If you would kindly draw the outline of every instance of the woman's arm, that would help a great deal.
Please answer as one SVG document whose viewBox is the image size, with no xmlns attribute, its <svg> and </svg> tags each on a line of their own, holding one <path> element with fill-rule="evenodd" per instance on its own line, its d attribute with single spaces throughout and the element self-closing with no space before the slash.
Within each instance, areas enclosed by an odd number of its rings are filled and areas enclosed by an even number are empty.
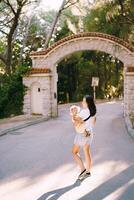
<svg viewBox="0 0 134 200">
<path fill-rule="evenodd" d="M 96 115 L 93 119 L 92 123 L 93 123 L 94 126 L 96 123 Z"/>
<path fill-rule="evenodd" d="M 84 122 L 82 118 L 78 116 L 74 116 L 76 117 L 73 117 L 74 124 L 77 126 L 83 124 Z"/>
</svg>

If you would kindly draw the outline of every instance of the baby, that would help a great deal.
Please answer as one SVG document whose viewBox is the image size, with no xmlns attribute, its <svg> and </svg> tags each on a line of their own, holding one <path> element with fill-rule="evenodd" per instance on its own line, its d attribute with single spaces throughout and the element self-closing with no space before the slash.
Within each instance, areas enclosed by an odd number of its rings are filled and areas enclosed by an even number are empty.
<svg viewBox="0 0 134 200">
<path fill-rule="evenodd" d="M 82 134 L 87 137 L 88 136 L 90 136 L 90 132 L 86 130 L 85 126 L 85 122 L 83 120 L 79 115 L 80 111 L 80 107 L 75 105 L 74 105 L 70 107 L 70 113 L 72 117 L 72 121 L 75 127 L 76 131 L 77 132 Z"/>
</svg>

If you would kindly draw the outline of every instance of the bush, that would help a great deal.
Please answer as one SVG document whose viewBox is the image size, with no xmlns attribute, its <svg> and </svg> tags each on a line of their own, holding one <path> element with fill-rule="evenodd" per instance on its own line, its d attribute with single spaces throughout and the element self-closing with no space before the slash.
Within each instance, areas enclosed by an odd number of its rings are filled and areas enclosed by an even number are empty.
<svg viewBox="0 0 134 200">
<path fill-rule="evenodd" d="M 22 66 L 23 67 L 18 67 L 18 68 L 14 73 L 10 75 L 4 74 L 0 74 L 0 118 L 8 117 L 12 115 L 17 115 L 22 114 L 23 103 L 23 99 L 25 91 L 25 88 L 22 82 L 22 76 L 28 69 L 28 67 Z"/>
</svg>

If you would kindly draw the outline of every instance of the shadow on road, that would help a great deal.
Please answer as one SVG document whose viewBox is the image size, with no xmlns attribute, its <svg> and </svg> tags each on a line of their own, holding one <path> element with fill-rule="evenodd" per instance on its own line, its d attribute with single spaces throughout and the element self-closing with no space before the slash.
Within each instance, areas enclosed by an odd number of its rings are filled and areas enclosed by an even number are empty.
<svg viewBox="0 0 134 200">
<path fill-rule="evenodd" d="M 129 200 L 133 200 L 134 198 L 134 183 L 130 184 L 127 188 L 127 189 L 123 190 L 125 191 L 120 195 L 121 196 L 116 199 L 118 200 L 127 200 L 128 199 Z"/>
<path fill-rule="evenodd" d="M 92 191 L 81 198 L 79 199 L 82 200 L 101 200 L 103 199 L 114 192 L 125 184 L 132 180 L 133 178 L 134 180 L 134 165 L 132 165 L 115 176 L 111 178 L 107 181 L 102 184 L 93 190 Z M 131 194 L 130 198 L 126 198 L 125 200 L 133 200 L 134 194 L 134 190 L 132 195 L 132 188 L 130 188 L 131 190 Z M 124 196 L 130 195 L 129 192 L 130 192 L 129 190 L 125 192 L 123 196 L 126 195 Z M 121 200 L 122 200 L 122 196 L 121 198 L 118 199 Z"/>
<path fill-rule="evenodd" d="M 115 176 L 111 178 L 107 181 L 102 184 L 81 198 L 78 199 L 83 200 L 101 200 L 103 199 L 114 192 L 121 187 L 126 184 L 134 178 L 134 174 L 133 173 L 134 169 L 134 165 L 132 165 Z M 76 181 L 75 183 L 66 187 L 61 188 L 54 190 L 53 190 L 42 195 L 38 200 L 45 200 L 47 199 L 52 200 L 56 200 L 61 196 L 72 189 L 78 186 L 80 186 L 80 182 L 78 182 Z M 132 184 L 128 189 L 125 190 L 123 194 L 120 195 L 123 195 L 119 197 L 119 200 L 125 200 L 130 199 L 128 200 L 133 200 L 134 192 L 132 188 Z M 129 199 L 128 197 L 129 194 Z"/>
<path fill-rule="evenodd" d="M 76 181 L 76 182 L 68 186 L 54 190 L 51 191 L 44 194 L 36 200 L 46 200 L 47 199 L 52 200 L 56 200 L 65 193 L 71 190 L 76 187 L 80 186 L 81 183 L 78 181 Z"/>
</svg>

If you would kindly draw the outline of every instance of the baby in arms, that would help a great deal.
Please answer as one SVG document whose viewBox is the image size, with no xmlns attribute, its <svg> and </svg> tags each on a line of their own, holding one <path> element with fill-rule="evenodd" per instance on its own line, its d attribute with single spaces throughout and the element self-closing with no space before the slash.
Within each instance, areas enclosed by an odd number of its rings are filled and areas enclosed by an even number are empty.
<svg viewBox="0 0 134 200">
<path fill-rule="evenodd" d="M 86 130 L 85 126 L 85 122 L 83 120 L 79 115 L 80 111 L 80 107 L 75 105 L 74 105 L 70 107 L 70 113 L 72 117 L 72 121 L 75 127 L 76 131 L 77 132 L 82 134 L 87 137 L 88 136 L 90 136 L 90 132 Z"/>
</svg>

